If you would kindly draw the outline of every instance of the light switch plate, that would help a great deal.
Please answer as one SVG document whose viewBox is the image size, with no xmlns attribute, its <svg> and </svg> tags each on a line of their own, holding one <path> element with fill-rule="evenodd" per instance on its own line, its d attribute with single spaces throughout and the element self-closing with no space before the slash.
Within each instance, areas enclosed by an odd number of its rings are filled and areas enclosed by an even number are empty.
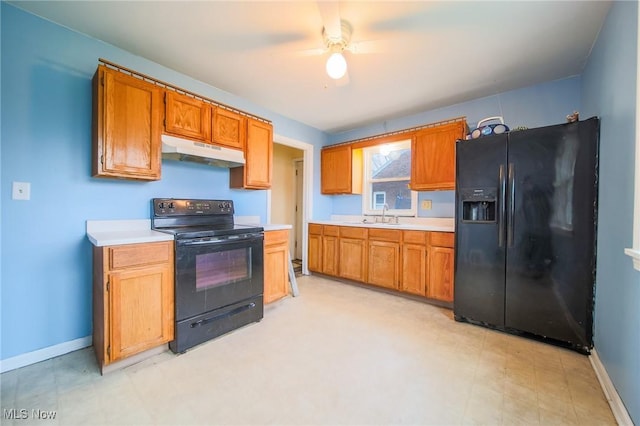
<svg viewBox="0 0 640 426">
<path fill-rule="evenodd" d="M 421 205 L 421 209 L 424 210 L 430 210 L 432 207 L 432 200 L 422 200 Z"/>
<path fill-rule="evenodd" d="M 12 187 L 12 200 L 30 200 L 30 182 L 13 182 Z"/>
</svg>

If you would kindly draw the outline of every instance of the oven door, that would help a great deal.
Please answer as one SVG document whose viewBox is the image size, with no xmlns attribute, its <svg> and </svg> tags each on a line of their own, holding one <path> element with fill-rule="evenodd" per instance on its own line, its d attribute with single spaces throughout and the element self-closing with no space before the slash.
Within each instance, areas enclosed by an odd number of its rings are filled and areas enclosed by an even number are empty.
<svg viewBox="0 0 640 426">
<path fill-rule="evenodd" d="M 176 240 L 175 302 L 177 322 L 263 294 L 263 234 L 259 233 L 243 234 L 196 239 Z"/>
</svg>

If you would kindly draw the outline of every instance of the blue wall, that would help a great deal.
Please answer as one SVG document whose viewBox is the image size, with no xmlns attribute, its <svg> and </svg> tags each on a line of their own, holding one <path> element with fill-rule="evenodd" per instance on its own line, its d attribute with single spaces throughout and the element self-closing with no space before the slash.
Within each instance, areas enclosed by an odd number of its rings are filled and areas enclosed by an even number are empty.
<svg viewBox="0 0 640 426">
<path fill-rule="evenodd" d="M 463 116 L 467 117 L 467 123 L 472 130 L 483 117 L 502 116 L 506 124 L 511 128 L 522 126 L 531 128 L 567 122 L 565 116 L 579 109 L 581 100 L 580 91 L 580 76 L 568 78 L 511 91 L 451 106 L 345 132 L 331 136 L 331 144 L 404 129 Z M 432 200 L 432 210 L 418 210 L 419 217 L 453 217 L 455 208 L 454 191 L 427 191 L 418 193 L 418 201 L 427 199 Z M 333 196 L 333 214 L 360 215 L 362 210 L 362 197 L 357 195 L 347 196 Z M 588 118 L 583 114 L 581 118 Z"/>
<path fill-rule="evenodd" d="M 638 2 L 614 2 L 583 74 L 583 109 L 585 113 L 601 116 L 600 180 L 595 325 L 594 337 L 596 350 L 635 424 L 640 424 L 640 289 L 640 272 L 633 269 L 631 258 L 624 254 L 624 248 L 632 246 L 634 184 L 635 118 L 636 112 L 637 58 Z"/>
<path fill-rule="evenodd" d="M 1 7 L 2 106 L 0 195 L 2 221 L 1 316 L 1 342 L 0 360 L 91 335 L 91 246 L 85 235 L 85 220 L 149 219 L 149 200 L 156 196 L 234 198 L 238 215 L 257 215 L 266 220 L 267 191 L 237 191 L 228 189 L 228 170 L 187 163 L 162 161 L 162 181 L 146 183 L 91 178 L 91 79 L 101 57 L 273 121 L 274 133 L 314 145 L 315 169 L 319 180 L 319 150 L 329 139 L 323 132 L 273 113 L 261 107 L 114 47 L 49 22 L 2 2 Z M 10 200 L 12 181 L 31 182 L 31 201 Z M 319 187 L 314 189 L 314 213 L 319 217 L 329 217 L 332 199 L 320 195 Z"/>
</svg>

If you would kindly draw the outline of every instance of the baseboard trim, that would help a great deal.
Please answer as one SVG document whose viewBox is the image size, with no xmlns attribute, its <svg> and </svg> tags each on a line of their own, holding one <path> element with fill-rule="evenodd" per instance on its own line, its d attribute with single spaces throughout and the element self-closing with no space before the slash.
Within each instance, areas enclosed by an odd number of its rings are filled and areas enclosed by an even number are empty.
<svg viewBox="0 0 640 426">
<path fill-rule="evenodd" d="M 613 414 L 618 424 L 622 426 L 633 426 L 634 424 L 625 406 L 598 355 L 594 347 L 589 358 L 605 395 L 610 406 Z"/>
<path fill-rule="evenodd" d="M 92 336 L 88 336 L 81 338 L 55 345 L 13 357 L 2 360 L 0 360 L 0 374 L 9 371 L 42 361 L 71 352 L 88 347 L 92 345 Z"/>
</svg>

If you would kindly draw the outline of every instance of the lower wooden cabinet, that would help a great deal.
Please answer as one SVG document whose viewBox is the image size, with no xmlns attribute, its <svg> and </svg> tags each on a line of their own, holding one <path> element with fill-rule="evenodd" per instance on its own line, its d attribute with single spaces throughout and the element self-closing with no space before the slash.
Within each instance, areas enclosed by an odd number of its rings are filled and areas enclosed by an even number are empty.
<svg viewBox="0 0 640 426">
<path fill-rule="evenodd" d="M 401 281 L 401 287 L 402 291 L 413 294 L 422 296 L 426 296 L 427 268 L 428 262 L 427 253 L 428 253 L 426 244 L 428 232 L 422 231 L 409 231 L 405 230 L 403 233 L 402 256 Z"/>
<path fill-rule="evenodd" d="M 368 256 L 368 283 L 392 289 L 399 290 L 400 275 L 399 271 L 400 265 L 400 251 L 401 231 L 397 230 L 389 230 L 385 229 L 371 228 L 369 231 Z"/>
<path fill-rule="evenodd" d="M 340 277 L 357 281 L 366 281 L 367 247 L 367 229 L 355 227 L 340 227 L 339 232 L 340 236 L 339 241 L 339 260 L 338 269 Z"/>
<path fill-rule="evenodd" d="M 454 233 L 431 232 L 429 236 L 430 241 L 429 266 L 429 275 L 427 297 L 446 302 L 452 302 L 454 293 Z"/>
<path fill-rule="evenodd" d="M 449 303 L 453 301 L 454 279 L 454 234 L 450 232 L 438 232 L 309 224 L 308 265 L 310 271 L 375 285 Z"/>
<path fill-rule="evenodd" d="M 174 248 L 173 241 L 164 242 L 98 247 L 94 247 L 93 259 L 94 263 L 93 292 L 93 343 L 100 368 L 104 373 L 104 367 L 112 363 L 161 345 L 174 339 Z"/>
<path fill-rule="evenodd" d="M 289 259 L 288 255 L 289 247 L 289 230 L 277 230 L 273 231 L 264 231 L 264 303 L 266 304 L 282 298 L 288 295 L 289 284 L 288 271 Z"/>
</svg>

